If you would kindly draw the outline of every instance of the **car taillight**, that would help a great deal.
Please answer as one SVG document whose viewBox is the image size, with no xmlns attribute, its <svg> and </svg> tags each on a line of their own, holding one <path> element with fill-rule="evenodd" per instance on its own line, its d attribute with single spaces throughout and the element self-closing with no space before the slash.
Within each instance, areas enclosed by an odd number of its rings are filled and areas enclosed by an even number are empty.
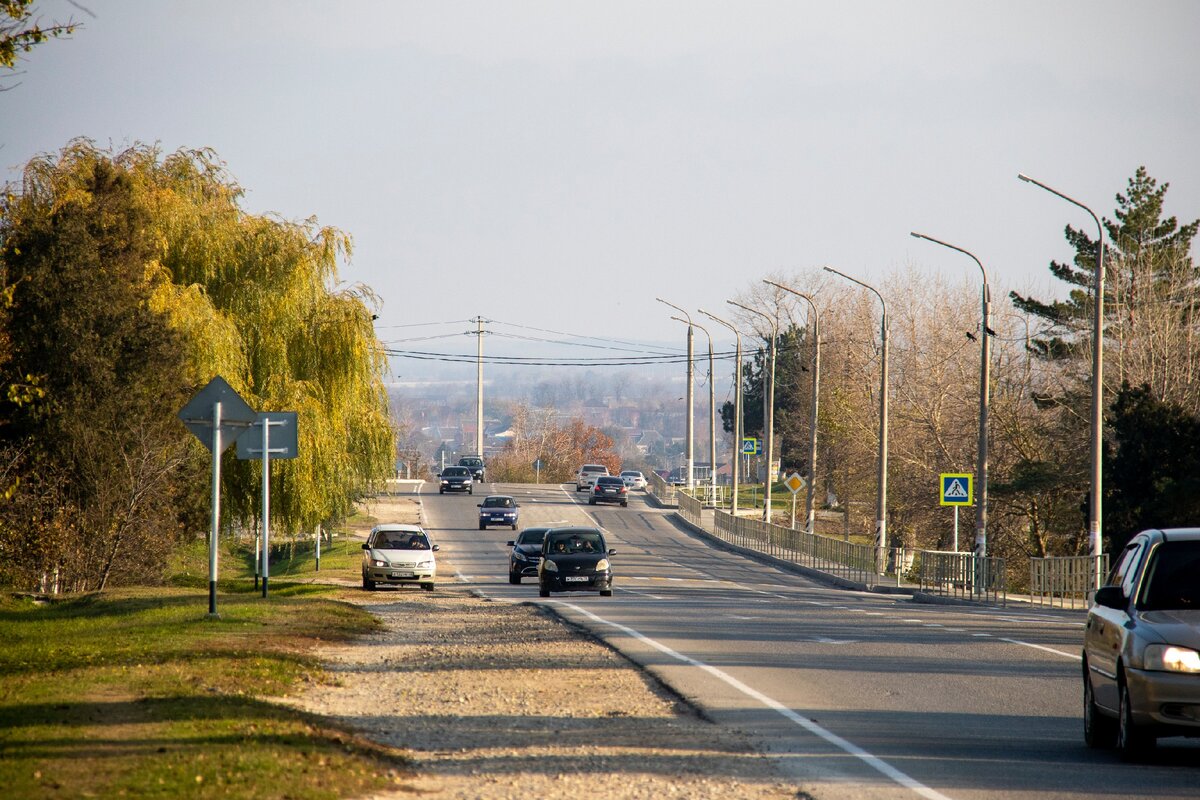
<svg viewBox="0 0 1200 800">
<path fill-rule="evenodd" d="M 621 492 L 624 493 L 628 490 L 627 489 L 623 484 L 620 489 Z"/>
</svg>

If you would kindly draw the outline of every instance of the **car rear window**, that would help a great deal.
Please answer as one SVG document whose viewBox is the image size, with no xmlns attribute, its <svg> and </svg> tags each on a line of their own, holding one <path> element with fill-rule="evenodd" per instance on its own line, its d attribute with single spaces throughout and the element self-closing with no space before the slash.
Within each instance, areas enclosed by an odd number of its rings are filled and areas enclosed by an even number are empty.
<svg viewBox="0 0 1200 800">
<path fill-rule="evenodd" d="M 623 481 L 618 477 L 599 477 L 596 484 L 605 485 L 623 485 Z"/>
<path fill-rule="evenodd" d="M 606 466 L 600 465 L 584 465 L 581 470 L 583 472 L 598 472 L 607 473 L 608 471 Z"/>
<path fill-rule="evenodd" d="M 1144 580 L 1140 608 L 1144 610 L 1171 610 L 1200 609 L 1200 541 L 1168 541 L 1162 543 L 1155 549 Z"/>
</svg>

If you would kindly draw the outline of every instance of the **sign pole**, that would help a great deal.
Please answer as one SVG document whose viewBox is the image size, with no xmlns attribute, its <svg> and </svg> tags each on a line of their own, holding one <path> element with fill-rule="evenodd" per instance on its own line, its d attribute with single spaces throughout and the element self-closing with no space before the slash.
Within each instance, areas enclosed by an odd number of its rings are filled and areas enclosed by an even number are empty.
<svg viewBox="0 0 1200 800">
<path fill-rule="evenodd" d="M 220 491 L 221 426 L 221 401 L 213 403 L 213 418 L 212 433 L 213 437 L 212 452 L 213 457 L 212 472 L 212 493 L 209 550 L 209 617 L 218 617 L 216 602 L 216 586 L 218 570 L 218 538 Z"/>
<path fill-rule="evenodd" d="M 959 550 L 959 505 L 954 505 L 954 528 L 953 549 L 956 554 Z"/>
<path fill-rule="evenodd" d="M 320 524 L 318 523 L 315 528 L 315 571 L 319 571 L 320 567 L 321 545 L 322 528 Z"/>
<path fill-rule="evenodd" d="M 269 498 L 270 490 L 269 486 L 270 478 L 269 420 L 265 416 L 261 419 L 262 429 L 262 502 L 263 564 L 262 591 L 262 597 L 266 598 L 268 594 L 269 566 Z"/>
</svg>

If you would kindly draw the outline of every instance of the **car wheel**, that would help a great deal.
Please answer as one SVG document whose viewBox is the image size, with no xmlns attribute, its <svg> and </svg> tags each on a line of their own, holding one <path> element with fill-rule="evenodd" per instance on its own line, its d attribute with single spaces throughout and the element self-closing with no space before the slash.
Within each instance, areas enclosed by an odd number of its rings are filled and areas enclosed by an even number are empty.
<svg viewBox="0 0 1200 800">
<path fill-rule="evenodd" d="M 473 494 L 473 487 L 468 487 L 468 494 L 474 495 Z"/>
<path fill-rule="evenodd" d="M 600 596 L 605 597 L 610 597 L 613 595 L 613 591 L 610 589 L 602 590 L 599 592 Z"/>
<path fill-rule="evenodd" d="M 1084 683 L 1083 714 L 1084 738 L 1087 745 L 1093 748 L 1108 748 L 1114 746 L 1116 739 L 1116 721 L 1103 715 L 1095 703 L 1094 690 L 1089 675 L 1088 667 L 1086 662 L 1083 667 Z"/>
<path fill-rule="evenodd" d="M 622 506 L 620 507 L 627 507 L 628 504 L 627 501 L 622 501 L 620 505 Z"/>
<path fill-rule="evenodd" d="M 594 505 L 597 503 L 596 502 L 595 498 L 589 498 L 589 505 Z"/>
<path fill-rule="evenodd" d="M 550 592 L 549 589 L 542 585 L 539 585 L 539 596 L 544 598 L 550 596 Z"/>
<path fill-rule="evenodd" d="M 444 489 L 439 488 L 439 494 L 444 494 Z"/>
<path fill-rule="evenodd" d="M 510 572 L 509 577 L 509 584 L 521 584 L 521 576 L 518 574 Z"/>
<path fill-rule="evenodd" d="M 515 522 L 511 527 L 512 530 L 515 531 L 518 529 L 518 526 Z"/>
<path fill-rule="evenodd" d="M 1127 685 L 1123 679 L 1120 684 L 1118 728 L 1116 745 L 1124 761 L 1137 761 L 1156 745 L 1156 737 L 1135 726 L 1132 716 L 1131 699 Z"/>
<path fill-rule="evenodd" d="M 362 580 L 362 588 L 367 591 L 372 591 L 375 589 L 375 585 L 374 581 L 370 581 L 364 573 Z"/>
<path fill-rule="evenodd" d="M 423 583 L 419 585 L 423 590 L 432 592 L 434 588 L 434 583 Z"/>
<path fill-rule="evenodd" d="M 485 530 L 487 526 L 485 524 L 481 523 L 479 525 L 479 530 Z"/>
</svg>

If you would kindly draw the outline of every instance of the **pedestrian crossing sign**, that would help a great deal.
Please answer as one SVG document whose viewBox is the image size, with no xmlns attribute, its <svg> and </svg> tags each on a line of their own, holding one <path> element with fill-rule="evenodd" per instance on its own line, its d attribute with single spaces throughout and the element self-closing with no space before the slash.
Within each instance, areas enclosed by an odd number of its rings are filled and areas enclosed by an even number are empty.
<svg viewBox="0 0 1200 800">
<path fill-rule="evenodd" d="M 973 504 L 973 474 L 943 473 L 940 477 L 940 504 L 944 506 L 968 506 Z"/>
</svg>

